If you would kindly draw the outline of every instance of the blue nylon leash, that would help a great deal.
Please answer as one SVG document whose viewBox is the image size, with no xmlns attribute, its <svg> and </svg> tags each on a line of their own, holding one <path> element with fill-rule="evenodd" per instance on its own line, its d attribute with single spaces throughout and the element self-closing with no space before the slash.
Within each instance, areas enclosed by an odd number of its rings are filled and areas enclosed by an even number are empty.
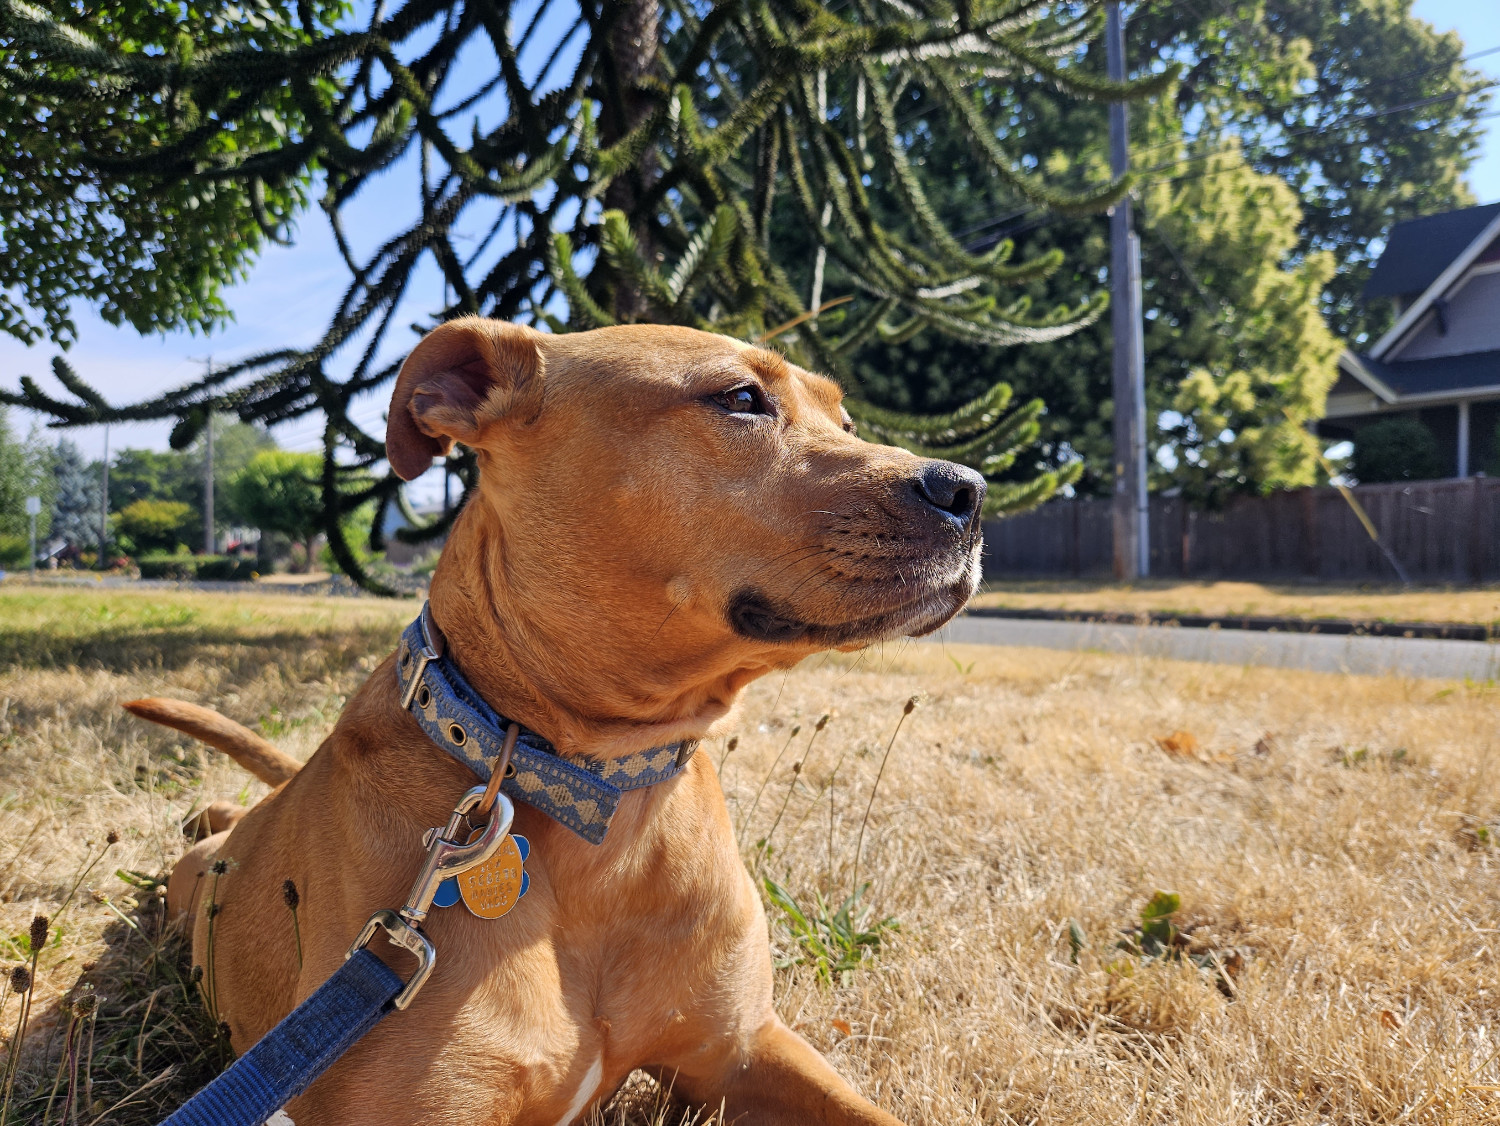
<svg viewBox="0 0 1500 1126">
<path fill-rule="evenodd" d="M 258 1126 L 305 1089 L 394 1008 L 394 1000 L 406 983 L 368 949 L 361 949 L 341 965 L 336 972 L 253 1047 L 163 1122 L 161 1126 Z"/>
<path fill-rule="evenodd" d="M 338 970 L 232 1065 L 164 1121 L 160 1126 L 260 1126 L 290 1099 L 301 1093 L 389 1012 L 406 1008 L 430 975 L 436 963 L 436 949 L 421 928 L 441 883 L 487 861 L 507 839 L 515 808 L 505 794 L 496 794 L 488 821 L 476 835 L 467 816 L 481 806 L 486 787 L 474 786 L 461 797 L 446 826 L 432 829 L 423 840 L 427 847 L 421 869 L 401 910 L 378 909 L 365 924 Z M 366 947 L 376 933 L 383 931 L 390 943 L 417 956 L 418 968 L 405 982 Z"/>
</svg>

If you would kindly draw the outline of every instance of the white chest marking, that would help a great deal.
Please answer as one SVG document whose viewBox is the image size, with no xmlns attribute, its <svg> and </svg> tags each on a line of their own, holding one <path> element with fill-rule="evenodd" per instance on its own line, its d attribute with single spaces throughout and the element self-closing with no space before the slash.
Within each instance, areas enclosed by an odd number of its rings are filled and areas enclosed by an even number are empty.
<svg viewBox="0 0 1500 1126">
<path fill-rule="evenodd" d="M 569 1108 L 558 1121 L 556 1126 L 570 1126 L 582 1113 L 596 1095 L 602 1080 L 602 1052 L 589 1067 L 578 1092 Z"/>
</svg>

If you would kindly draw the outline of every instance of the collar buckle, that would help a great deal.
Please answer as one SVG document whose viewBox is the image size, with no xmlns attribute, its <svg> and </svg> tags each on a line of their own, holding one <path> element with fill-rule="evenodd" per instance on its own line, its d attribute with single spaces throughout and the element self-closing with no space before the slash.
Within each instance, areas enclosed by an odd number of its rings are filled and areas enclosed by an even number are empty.
<svg viewBox="0 0 1500 1126">
<path fill-rule="evenodd" d="M 403 655 L 402 664 L 407 660 L 414 660 L 415 664 L 406 683 L 401 702 L 402 709 L 409 711 L 417 692 L 428 664 L 441 659 L 445 652 L 445 638 L 432 619 L 429 603 L 425 602 L 418 620 L 422 643 L 420 648 Z"/>
</svg>

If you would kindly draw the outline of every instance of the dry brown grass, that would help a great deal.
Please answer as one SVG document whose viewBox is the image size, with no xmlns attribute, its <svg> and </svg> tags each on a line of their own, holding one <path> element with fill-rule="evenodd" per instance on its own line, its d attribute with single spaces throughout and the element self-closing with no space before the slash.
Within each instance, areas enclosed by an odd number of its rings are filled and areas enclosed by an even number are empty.
<svg viewBox="0 0 1500 1126">
<path fill-rule="evenodd" d="M 1493 764 L 1497 696 L 1494 687 L 1219 667 L 1112 656 L 909 644 L 854 657 L 821 658 L 751 689 L 736 748 L 722 770 L 733 814 L 748 809 L 794 724 L 801 724 L 743 835 L 748 860 L 786 802 L 765 867 L 801 904 L 847 895 L 861 816 L 904 700 L 921 696 L 887 764 L 862 848 L 872 916 L 901 924 L 855 972 L 824 985 L 807 963 L 778 973 L 778 1007 L 864 1091 L 910 1122 L 1246 1124 L 1500 1123 L 1500 898 L 1496 894 L 1500 801 Z M 210 702 L 305 756 L 331 727 L 341 701 L 391 645 L 415 605 L 245 596 L 25 595 L 0 596 L 0 936 L 22 934 L 35 911 L 52 912 L 108 827 L 125 835 L 85 883 L 118 898 L 115 868 L 162 871 L 182 846 L 175 826 L 196 803 L 257 794 L 247 776 L 181 738 L 124 717 L 116 702 L 148 691 Z M 158 1001 L 172 1012 L 134 1070 L 143 1005 L 167 970 L 147 965 L 153 930 L 140 937 L 94 900 L 80 895 L 41 960 L 38 1012 L 18 1090 L 46 1094 L 57 1069 L 62 1032 L 46 1018 L 89 960 L 116 1058 L 99 1053 L 94 1113 L 160 1073 L 176 1049 L 183 1069 L 109 1120 L 143 1123 L 215 1067 L 212 1038 L 170 990 Z M 1181 894 L 1181 957 L 1147 958 L 1118 945 L 1157 889 Z M 668 1115 L 647 1086 L 606 1117 L 635 1124 Z M 784 959 L 801 950 L 774 909 L 772 943 Z M 786 798 L 817 717 L 834 714 Z M 829 861 L 828 776 L 840 760 Z M 18 953 L 0 944 L 0 966 Z"/>
<path fill-rule="evenodd" d="M 1460 622 L 1500 626 L 1500 588 L 1423 588 L 1334 586 L 1237 582 L 1186 582 L 1165 579 L 1126 584 L 1084 581 L 1010 581 L 989 583 L 975 601 L 979 606 L 1123 613 L 1175 613 L 1226 616 L 1256 615 L 1389 621 Z"/>
</svg>

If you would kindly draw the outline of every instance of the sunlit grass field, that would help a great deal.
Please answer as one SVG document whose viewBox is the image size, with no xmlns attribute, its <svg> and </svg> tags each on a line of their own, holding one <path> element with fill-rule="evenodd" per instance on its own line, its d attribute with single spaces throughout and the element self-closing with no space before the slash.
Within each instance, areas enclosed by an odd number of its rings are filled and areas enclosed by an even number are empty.
<svg viewBox="0 0 1500 1126">
<path fill-rule="evenodd" d="M 747 862 L 767 884 L 780 1011 L 865 1093 L 909 1123 L 1493 1124 L 1500 1121 L 1500 794 L 1494 769 L 1500 697 L 1493 686 L 1209 666 L 1112 656 L 905 643 L 851 656 L 820 658 L 752 686 L 734 735 L 703 746 L 720 768 Z M 305 758 L 332 727 L 344 700 L 391 647 L 418 604 L 276 595 L 0 589 L 0 971 L 36 962 L 37 980 L 8 1113 L 12 1122 L 153 1123 L 224 1063 L 224 1050 L 202 1013 L 181 944 L 162 923 L 152 882 L 184 848 L 180 823 L 211 799 L 254 800 L 264 789 L 217 754 L 120 712 L 119 701 L 154 693 L 211 704 Z M 679 1121 L 683 1112 L 638 1083 L 606 1115 L 607 1122 Z M 15 1033 L 21 999 L 5 986 L 0 1030 Z M 33 953 L 27 931 L 35 915 L 49 915 L 44 943 Z M 859 870 L 866 896 L 840 915 Z"/>
<path fill-rule="evenodd" d="M 1078 580 L 999 581 L 988 583 L 975 602 L 978 606 L 1135 614 L 1157 613 L 1220 616 L 1280 616 L 1308 619 L 1350 619 L 1360 621 L 1451 622 L 1488 625 L 1500 631 L 1500 587 L 1461 588 L 1380 586 L 1372 583 L 1361 586 L 1149 579 L 1127 584 Z"/>
</svg>

